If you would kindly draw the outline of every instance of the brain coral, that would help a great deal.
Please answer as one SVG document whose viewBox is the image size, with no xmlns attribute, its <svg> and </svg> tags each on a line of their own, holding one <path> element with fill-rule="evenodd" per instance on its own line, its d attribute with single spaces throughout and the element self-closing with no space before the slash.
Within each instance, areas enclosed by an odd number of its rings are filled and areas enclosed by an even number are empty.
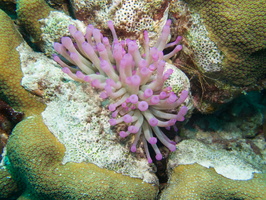
<svg viewBox="0 0 266 200">
<path fill-rule="evenodd" d="M 207 1 L 203 0 L 185 0 L 188 4 L 188 6 L 200 14 L 201 17 L 209 32 L 209 36 L 217 45 L 220 51 L 222 51 L 223 64 L 222 71 L 223 77 L 234 84 L 244 86 L 253 84 L 260 80 L 265 78 L 266 71 L 265 58 L 265 49 L 266 45 L 265 40 L 265 31 L 266 23 L 265 25 L 266 5 L 265 0 L 245 0 L 241 1 L 237 0 L 232 1 L 220 0 L 211 0 Z M 211 55 L 215 53 L 210 50 Z M 221 55 L 215 54 L 219 57 Z"/>
<path fill-rule="evenodd" d="M 29 115 L 39 113 L 43 105 L 35 102 L 33 98 L 21 88 L 20 84 L 21 74 L 19 67 L 19 58 L 15 48 L 22 40 L 14 30 L 11 20 L 0 11 L 1 31 L 1 61 L 0 90 L 1 94 L 20 110 L 25 111 L 29 117 L 15 128 L 14 133 L 8 144 L 8 157 L 6 157 L 6 165 L 12 174 L 4 169 L 0 168 L 0 198 L 9 198 L 11 194 L 16 193 L 17 199 L 156 199 L 157 188 L 138 179 L 126 177 L 108 170 L 101 169 L 92 164 L 74 163 L 61 164 L 65 150 L 63 145 L 58 142 L 43 123 L 41 116 L 31 116 Z M 195 199 L 263 199 L 265 196 L 265 174 L 256 174 L 254 179 L 247 181 L 233 181 L 216 174 L 212 169 L 207 169 L 197 165 L 190 166 L 179 166 L 175 168 L 167 189 L 162 194 L 161 199 L 184 199 L 188 198 Z M 215 1 L 207 1 L 212 3 Z"/>
</svg>

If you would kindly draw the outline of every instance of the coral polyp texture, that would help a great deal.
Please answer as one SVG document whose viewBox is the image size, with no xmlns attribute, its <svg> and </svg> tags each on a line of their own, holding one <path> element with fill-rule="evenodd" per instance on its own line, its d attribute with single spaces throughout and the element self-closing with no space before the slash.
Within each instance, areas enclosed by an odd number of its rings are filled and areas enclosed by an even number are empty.
<svg viewBox="0 0 266 200">
<path fill-rule="evenodd" d="M 182 49 L 182 46 L 178 44 L 182 38 L 178 37 L 174 42 L 167 44 L 167 41 L 170 34 L 170 26 L 171 22 L 169 19 L 163 28 L 162 33 L 154 47 L 149 48 L 149 39 L 148 32 L 144 30 L 144 53 L 141 55 L 137 42 L 129 39 L 119 41 L 113 24 L 110 20 L 108 26 L 112 33 L 114 43 L 110 44 L 109 39 L 101 34 L 100 30 L 95 28 L 91 25 L 87 26 L 85 35 L 74 26 L 69 25 L 69 32 L 73 38 L 67 37 L 61 37 L 61 43 L 55 43 L 54 48 L 61 56 L 54 55 L 54 59 L 63 67 L 63 71 L 76 81 L 87 82 L 93 87 L 102 91 L 100 96 L 103 100 L 109 98 L 110 103 L 108 107 L 112 113 L 109 122 L 112 126 L 123 124 L 127 124 L 127 129 L 119 132 L 120 137 L 126 137 L 130 135 L 134 135 L 134 139 L 131 145 L 131 151 L 136 152 L 139 141 L 143 144 L 148 162 L 153 162 L 148 149 L 148 143 L 151 145 L 156 155 L 156 160 L 161 160 L 163 156 L 159 149 L 157 144 L 158 140 L 171 151 L 175 151 L 176 147 L 175 142 L 170 140 L 158 127 L 164 127 L 168 129 L 172 126 L 178 121 L 183 121 L 187 111 L 187 107 L 182 105 L 188 96 L 188 90 L 183 90 L 177 96 L 168 82 L 168 80 L 175 69 L 167 66 L 166 61 Z M 169 47 L 175 48 L 169 53 L 164 55 L 163 50 Z"/>
<path fill-rule="evenodd" d="M 265 174 L 255 174 L 253 179 L 246 181 L 235 181 L 224 177 L 216 173 L 213 168 L 206 168 L 197 164 L 193 164 L 191 165 L 180 165 L 174 168 L 170 178 L 169 185 L 163 192 L 160 198 L 161 200 L 172 199 L 193 199 L 197 200 L 204 199 L 254 199 L 261 200 L 265 199 L 266 192 L 265 191 L 265 181 L 266 177 Z"/>
<path fill-rule="evenodd" d="M 41 26 L 39 20 L 48 16 L 49 14 L 53 9 L 49 7 L 47 3 L 45 1 L 41 0 L 19 0 L 15 3 L 17 3 L 17 10 L 18 18 L 20 22 L 25 28 L 28 33 L 32 38 L 31 37 L 32 42 L 37 43 L 37 44 L 41 42 L 41 35 L 42 33 L 40 29 Z"/>
<path fill-rule="evenodd" d="M 265 80 L 266 69 L 265 60 L 265 49 L 266 45 L 265 40 L 265 12 L 266 8 L 265 0 L 245 0 L 241 1 L 235 0 L 231 1 L 221 0 L 217 1 L 213 0 L 206 1 L 202 0 L 185 0 L 192 11 L 192 18 L 196 25 L 193 25 L 190 34 L 193 38 L 190 41 L 192 48 L 196 53 L 196 61 L 200 68 L 206 71 L 217 71 L 221 70 L 223 79 L 225 79 L 236 85 L 243 86 L 249 86 L 253 84 L 258 84 L 260 80 Z M 206 36 L 206 28 L 202 26 L 202 21 L 208 31 Z M 200 14 L 200 18 L 199 20 L 198 14 Z M 194 41 L 200 41 L 197 43 Z M 198 45 L 200 43 L 203 45 Z"/>
<path fill-rule="evenodd" d="M 111 1 L 107 0 L 98 1 L 88 0 L 72 0 L 73 4 L 73 11 L 77 19 L 81 20 L 87 25 L 91 23 L 94 23 L 100 26 L 105 25 L 107 21 L 112 20 L 116 27 L 117 31 L 122 33 L 120 37 L 132 37 L 136 38 L 141 34 L 143 30 L 147 30 L 151 32 L 151 37 L 156 36 L 159 31 L 167 19 L 169 8 L 170 1 L 166 0 L 156 0 L 152 1 L 148 0 L 126 0 L 122 1 L 118 0 Z"/>
<path fill-rule="evenodd" d="M 11 172 L 11 176 L 4 171 L 0 169 L 0 186 L 4 185 L 6 189 L 17 191 L 16 185 L 13 183 L 11 178 L 15 179 L 19 185 L 19 189 L 24 190 L 18 194 L 18 199 L 29 199 L 33 200 L 50 199 L 113 199 L 154 199 L 157 193 L 157 187 L 153 186 L 138 179 L 131 178 L 112 171 L 100 168 L 93 164 L 89 163 L 68 163 L 62 166 L 61 162 L 64 155 L 65 149 L 64 145 L 60 143 L 46 127 L 41 116 L 31 116 L 18 124 L 11 135 L 7 148 L 7 155 L 10 162 L 7 166 L 8 170 Z M 0 196 L 2 192 L 0 189 Z"/>
<path fill-rule="evenodd" d="M 1 73 L 0 74 L 0 96 L 1 100 L 3 100 L 16 110 L 24 113 L 26 117 L 33 114 L 39 114 L 43 110 L 45 106 L 41 103 L 36 101 L 35 97 L 27 92 L 23 88 L 20 84 L 21 79 L 23 75 L 20 68 L 20 61 L 19 54 L 16 50 L 16 47 L 23 41 L 21 36 L 13 24 L 11 19 L 6 15 L 4 11 L 0 10 L 0 42 L 1 46 L 0 51 L 1 55 L 0 60 Z"/>
</svg>

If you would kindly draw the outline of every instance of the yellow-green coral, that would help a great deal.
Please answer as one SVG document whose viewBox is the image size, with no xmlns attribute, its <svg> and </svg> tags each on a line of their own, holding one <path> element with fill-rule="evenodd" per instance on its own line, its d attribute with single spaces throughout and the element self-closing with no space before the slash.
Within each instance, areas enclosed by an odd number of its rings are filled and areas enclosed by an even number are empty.
<svg viewBox="0 0 266 200">
<path fill-rule="evenodd" d="M 24 112 L 26 116 L 33 114 L 40 113 L 44 109 L 44 105 L 36 101 L 32 94 L 28 93 L 20 84 L 21 79 L 23 75 L 20 67 L 20 63 L 19 54 L 16 50 L 16 48 L 23 40 L 20 35 L 15 28 L 13 23 L 11 19 L 1 10 L 0 11 L 0 67 L 1 71 L 0 76 L 0 98 L 7 102 L 12 107 L 16 110 Z"/>
<path fill-rule="evenodd" d="M 46 18 L 53 9 L 49 7 L 47 3 L 43 0 L 17 0 L 17 10 L 18 18 L 21 23 L 26 29 L 29 34 L 33 37 L 34 42 L 38 43 L 42 39 L 40 38 L 41 34 L 41 30 L 40 29 L 41 25 L 39 21 L 40 19 L 45 18 Z"/>
<path fill-rule="evenodd" d="M 26 119 L 17 125 L 8 142 L 7 149 L 7 153 L 11 163 L 10 167 L 12 174 L 21 185 L 26 185 L 23 195 L 32 199 L 120 199 L 154 199 L 157 193 L 157 188 L 147 183 L 142 182 L 142 180 L 132 178 L 104 169 L 102 169 L 93 164 L 77 163 L 68 163 L 65 165 L 61 165 L 65 150 L 64 146 L 52 135 L 42 121 L 40 116 L 34 116 Z"/>
<path fill-rule="evenodd" d="M 223 53 L 225 57 L 223 61 L 224 69 L 223 73 L 225 78 L 235 84 L 240 85 L 248 85 L 256 83 L 259 80 L 265 78 L 266 71 L 265 58 L 265 49 L 266 45 L 265 38 L 265 30 L 266 26 L 265 22 L 266 10 L 266 4 L 265 0 L 241 0 L 243 1 L 235 0 L 231 1 L 223 0 L 185 0 L 189 6 L 199 12 L 205 23 L 210 34 L 210 38 L 215 42 Z"/>
<path fill-rule="evenodd" d="M 265 199 L 266 195 L 266 174 L 255 174 L 253 179 L 245 181 L 233 180 L 226 178 L 221 175 L 217 174 L 213 168 L 208 169 L 198 164 L 191 165 L 180 165 L 174 169 L 171 177 L 169 182 L 169 186 L 163 191 L 161 198 L 163 200 L 170 200 L 174 199 L 176 200 L 191 199 L 195 200 L 206 199 L 247 199 L 245 200 L 252 199 L 261 200 Z"/>
<path fill-rule="evenodd" d="M 0 199 L 5 198 L 10 198 L 14 196 L 15 195 L 20 192 L 19 188 L 18 188 L 17 184 L 13 179 L 11 176 L 11 174 L 4 168 L 0 168 Z"/>
</svg>

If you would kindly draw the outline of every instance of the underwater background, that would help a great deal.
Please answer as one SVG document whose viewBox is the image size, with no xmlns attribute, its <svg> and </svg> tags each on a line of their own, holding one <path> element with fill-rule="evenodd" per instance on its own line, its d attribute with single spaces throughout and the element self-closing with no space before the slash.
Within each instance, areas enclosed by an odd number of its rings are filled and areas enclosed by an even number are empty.
<svg viewBox="0 0 266 200">
<path fill-rule="evenodd" d="M 93 0 L 0 0 L 0 166 L 0 199 L 30 199 L 162 199 L 266 199 L 266 99 L 265 30 L 266 0 L 260 0 L 192 0 Z"/>
</svg>

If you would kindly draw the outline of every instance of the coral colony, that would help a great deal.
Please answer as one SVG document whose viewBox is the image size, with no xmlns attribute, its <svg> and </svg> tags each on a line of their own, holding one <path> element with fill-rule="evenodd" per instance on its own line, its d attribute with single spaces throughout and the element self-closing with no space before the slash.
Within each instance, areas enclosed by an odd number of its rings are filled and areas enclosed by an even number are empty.
<svg viewBox="0 0 266 200">
<path fill-rule="evenodd" d="M 109 109 L 112 113 L 109 123 L 113 126 L 122 122 L 128 125 L 127 131 L 120 131 L 119 136 L 124 137 L 134 133 L 134 140 L 131 146 L 132 153 L 136 151 L 138 140 L 142 141 L 149 164 L 152 160 L 148 148 L 147 141 L 155 151 L 157 160 L 162 160 L 162 155 L 157 145 L 157 139 L 171 151 L 175 151 L 176 147 L 174 142 L 169 139 L 160 129 L 159 127 L 169 128 L 175 125 L 176 121 L 183 121 L 187 111 L 187 106 L 180 106 L 188 96 L 188 91 L 184 90 L 179 94 L 179 99 L 170 86 L 165 86 L 164 82 L 173 74 L 173 69 L 165 69 L 165 65 L 166 61 L 182 49 L 182 45 L 177 45 L 180 41 L 182 37 L 178 37 L 174 42 L 167 44 L 167 40 L 170 33 L 170 26 L 171 22 L 169 19 L 163 29 L 155 47 L 149 48 L 149 41 L 148 32 L 144 30 L 144 53 L 142 56 L 136 42 L 128 39 L 119 41 L 112 22 L 108 21 L 108 26 L 112 33 L 113 41 L 111 45 L 107 37 L 104 37 L 99 30 L 88 24 L 85 35 L 76 29 L 74 25 L 69 25 L 69 31 L 73 39 L 69 37 L 61 37 L 61 43 L 55 43 L 54 48 L 61 56 L 54 55 L 54 60 L 62 66 L 62 70 L 75 80 L 90 83 L 92 87 L 102 90 L 100 97 L 104 99 L 109 98 L 112 103 L 109 105 Z M 169 54 L 163 55 L 163 48 L 176 47 Z"/>
</svg>

